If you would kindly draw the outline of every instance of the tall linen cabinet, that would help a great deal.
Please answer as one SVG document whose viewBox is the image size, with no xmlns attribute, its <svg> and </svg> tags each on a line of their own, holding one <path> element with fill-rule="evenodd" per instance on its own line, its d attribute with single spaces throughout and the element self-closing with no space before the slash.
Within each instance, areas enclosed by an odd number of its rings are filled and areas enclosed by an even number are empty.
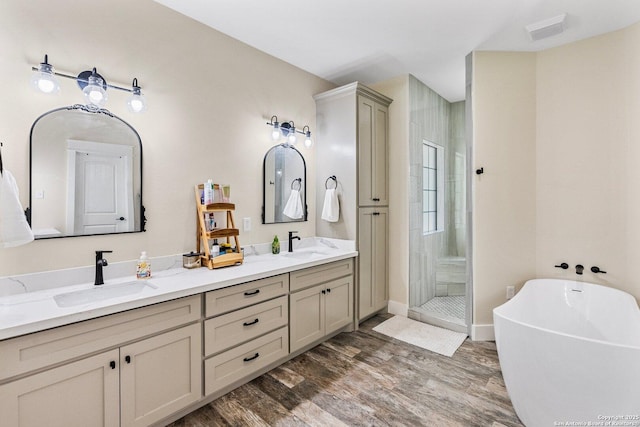
<svg viewBox="0 0 640 427">
<path fill-rule="evenodd" d="M 357 82 L 356 82 L 314 96 L 316 103 L 316 148 L 317 162 L 316 215 L 316 234 L 320 236 L 352 240 L 356 240 L 356 247 L 359 253 L 356 271 L 356 315 L 360 321 L 387 307 L 388 299 L 388 193 L 388 107 L 393 100 Z M 329 222 L 321 218 L 326 190 L 336 186 L 340 204 L 340 215 L 338 222 Z"/>
</svg>

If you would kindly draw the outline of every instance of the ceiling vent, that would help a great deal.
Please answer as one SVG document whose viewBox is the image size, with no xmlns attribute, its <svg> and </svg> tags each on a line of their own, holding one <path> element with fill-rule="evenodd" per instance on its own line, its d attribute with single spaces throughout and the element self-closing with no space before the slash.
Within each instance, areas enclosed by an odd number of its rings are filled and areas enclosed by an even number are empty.
<svg viewBox="0 0 640 427">
<path fill-rule="evenodd" d="M 565 26 L 567 14 L 563 12 L 563 14 L 537 22 L 526 26 L 526 30 L 528 31 L 532 41 L 535 41 L 560 34 L 565 30 Z"/>
</svg>

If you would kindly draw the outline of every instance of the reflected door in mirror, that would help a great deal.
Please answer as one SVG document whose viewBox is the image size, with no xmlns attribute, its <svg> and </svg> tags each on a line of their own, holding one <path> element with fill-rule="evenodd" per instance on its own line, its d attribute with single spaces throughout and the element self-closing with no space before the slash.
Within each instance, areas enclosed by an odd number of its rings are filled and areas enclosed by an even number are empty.
<svg viewBox="0 0 640 427">
<path fill-rule="evenodd" d="M 53 110 L 44 114 L 34 122 L 31 132 L 31 193 L 30 202 L 31 224 L 36 239 L 42 238 L 144 231 L 144 209 L 142 205 L 142 147 L 139 135 L 130 125 L 106 110 L 97 110 L 78 105 Z"/>
</svg>

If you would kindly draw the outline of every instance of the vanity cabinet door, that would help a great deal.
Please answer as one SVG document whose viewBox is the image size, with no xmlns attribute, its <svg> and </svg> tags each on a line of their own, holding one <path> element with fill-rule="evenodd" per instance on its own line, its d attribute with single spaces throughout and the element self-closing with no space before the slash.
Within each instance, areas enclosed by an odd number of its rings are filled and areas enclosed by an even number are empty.
<svg viewBox="0 0 640 427">
<path fill-rule="evenodd" d="M 202 395 L 201 324 L 197 323 L 122 347 L 120 351 L 122 426 L 146 426 L 174 413 L 199 399 Z"/>
<path fill-rule="evenodd" d="M 359 219 L 358 247 L 359 255 L 359 274 L 358 317 L 360 321 L 379 310 L 384 309 L 388 301 L 388 258 L 387 254 L 388 242 L 388 208 L 360 208 Z"/>
<path fill-rule="evenodd" d="M 330 282 L 325 285 L 325 289 L 326 293 L 323 295 L 325 299 L 325 335 L 333 332 L 349 324 L 353 321 L 353 276 L 349 276 Z"/>
<path fill-rule="evenodd" d="M 319 285 L 311 288 L 296 292 L 290 294 L 290 351 L 293 352 L 309 344 L 322 338 L 325 334 L 325 320 L 324 309 L 325 299 L 323 293 L 324 289 L 324 285 Z"/>
<path fill-rule="evenodd" d="M 119 375 L 119 353 L 116 349 L 55 368 L 0 386 L 0 424 L 8 426 L 33 427 L 66 427 L 70 426 L 97 427 L 116 427 L 120 425 Z"/>
</svg>

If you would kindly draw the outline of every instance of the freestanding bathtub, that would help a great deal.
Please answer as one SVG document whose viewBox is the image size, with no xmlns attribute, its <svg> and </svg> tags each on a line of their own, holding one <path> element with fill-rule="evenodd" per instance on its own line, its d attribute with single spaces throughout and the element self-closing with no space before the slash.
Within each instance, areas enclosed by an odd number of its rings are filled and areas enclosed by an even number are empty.
<svg viewBox="0 0 640 427">
<path fill-rule="evenodd" d="M 581 425 L 640 426 L 640 312 L 636 300 L 628 293 L 598 285 L 574 281 L 550 279 L 529 280 L 513 299 L 493 310 L 496 344 L 505 384 L 517 414 L 526 427 Z"/>
</svg>

